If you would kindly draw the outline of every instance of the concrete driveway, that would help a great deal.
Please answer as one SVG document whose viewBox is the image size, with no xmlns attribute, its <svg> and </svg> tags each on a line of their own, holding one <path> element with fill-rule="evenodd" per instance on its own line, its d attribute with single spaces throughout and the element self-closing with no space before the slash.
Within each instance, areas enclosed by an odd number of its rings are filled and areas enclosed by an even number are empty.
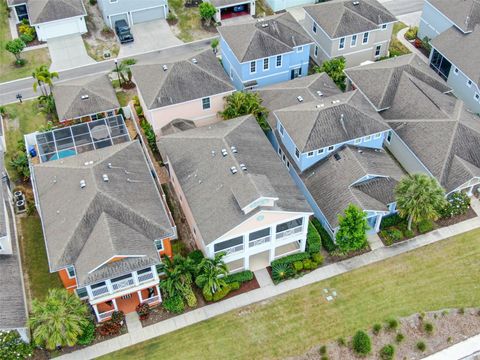
<svg viewBox="0 0 480 360">
<path fill-rule="evenodd" d="M 56 71 L 74 68 L 95 63 L 95 61 L 87 54 L 83 40 L 80 34 L 75 34 L 51 39 L 47 41 L 48 46 L 52 62 L 50 69 Z"/>
<path fill-rule="evenodd" d="M 184 43 L 176 37 L 171 30 L 166 20 L 162 19 L 133 25 L 131 30 L 134 37 L 134 42 L 132 43 L 121 45 L 120 48 L 119 57 L 126 57 L 135 55 L 142 53 L 182 44 Z"/>
</svg>

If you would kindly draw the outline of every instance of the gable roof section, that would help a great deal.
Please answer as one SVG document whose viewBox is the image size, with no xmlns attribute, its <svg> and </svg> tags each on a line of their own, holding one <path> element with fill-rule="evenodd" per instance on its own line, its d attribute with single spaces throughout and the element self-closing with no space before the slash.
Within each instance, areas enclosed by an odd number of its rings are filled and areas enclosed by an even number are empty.
<svg viewBox="0 0 480 360">
<path fill-rule="evenodd" d="M 162 154 L 175 173 L 205 244 L 209 244 L 257 213 L 262 210 L 301 212 L 311 212 L 306 201 L 291 179 L 286 168 L 279 159 L 253 116 L 246 116 L 175 134 L 161 137 L 159 143 Z M 258 194 L 269 198 L 276 194 L 278 198 L 274 207 L 260 207 L 245 215 L 241 209 L 241 205 L 248 205 Z M 229 169 L 234 165 L 238 173 L 232 174 Z M 229 154 L 223 158 L 221 150 L 225 148 Z M 236 146 L 238 153 L 232 153 L 230 146 Z M 242 171 L 239 164 L 245 164 L 248 171 Z"/>
<path fill-rule="evenodd" d="M 335 84 L 331 78 L 325 73 L 316 73 L 305 77 L 300 77 L 293 80 L 280 83 L 270 86 L 258 89 L 257 92 L 262 100 L 262 105 L 266 107 L 269 111 L 268 120 L 269 124 L 272 129 L 276 129 L 276 120 L 273 112 L 286 107 L 299 104 L 297 97 L 301 96 L 304 102 L 321 101 L 325 98 L 342 93 L 340 89 Z"/>
<path fill-rule="evenodd" d="M 60 120 L 64 120 L 71 119 L 110 110 L 120 108 L 116 93 L 107 75 L 94 75 L 72 80 L 55 85 L 53 92 L 58 116 Z M 88 99 L 82 99 L 83 95 L 88 95 Z"/>
<path fill-rule="evenodd" d="M 340 148 L 325 159 L 319 162 L 302 173 L 301 177 L 309 192 L 333 228 L 338 227 L 338 217 L 351 202 L 365 210 L 387 211 L 387 205 L 395 201 L 393 191 L 397 183 L 406 174 L 393 158 L 383 150 L 363 148 L 347 145 Z M 354 184 L 354 183 L 368 175 L 375 175 L 378 177 Z"/>
<path fill-rule="evenodd" d="M 194 100 L 235 90 L 218 60 L 211 50 L 206 50 L 202 52 L 194 54 L 188 59 L 182 60 L 172 63 L 161 63 L 137 65 L 132 66 L 131 68 L 135 82 L 140 91 L 148 109 L 153 109 Z M 195 65 L 192 61 L 193 57 L 198 61 Z M 169 68 L 165 71 L 163 67 L 165 64 Z"/>
<path fill-rule="evenodd" d="M 453 27 L 450 28 L 439 35 L 431 41 L 432 46 L 436 49 L 454 65 L 457 67 L 479 86 L 480 86 L 480 67 L 477 55 L 472 53 L 472 51 L 480 49 L 480 22 L 470 34 L 464 34 L 457 29 Z M 478 5 L 479 9 L 480 14 L 480 5 Z"/>
<path fill-rule="evenodd" d="M 306 12 L 328 35 L 332 39 L 373 30 L 378 29 L 379 25 L 397 21 L 394 15 L 389 12 L 385 7 L 375 0 L 360 0 L 356 6 L 351 0 L 335 0 L 327 2 L 303 7 Z"/>
<path fill-rule="evenodd" d="M 464 32 L 472 31 L 476 25 L 480 24 L 480 1 L 476 0 L 428 0 L 431 4 L 453 22 L 459 28 Z"/>
<path fill-rule="evenodd" d="M 239 62 L 243 62 L 255 60 L 271 56 L 287 53 L 292 51 L 294 47 L 309 44 L 313 42 L 305 31 L 289 12 L 280 15 L 276 15 L 266 18 L 262 21 L 223 26 L 217 28 L 221 36 L 227 43 Z"/>
<path fill-rule="evenodd" d="M 444 93 L 451 91 L 445 82 L 423 61 L 416 54 L 409 54 L 370 64 L 347 69 L 344 72 L 354 84 L 370 101 L 378 111 L 386 109 L 392 106 L 394 98 L 400 84 L 405 84 L 401 81 L 406 74 L 409 79 L 415 78 Z"/>
<path fill-rule="evenodd" d="M 359 91 L 355 91 L 339 94 L 314 102 L 300 104 L 276 111 L 275 114 L 297 147 L 302 153 L 319 149 L 369 135 L 388 130 L 389 128 L 371 105 Z"/>
<path fill-rule="evenodd" d="M 122 271 L 144 268 L 146 263 L 160 263 L 153 240 L 173 235 L 174 231 L 159 192 L 154 182 L 141 147 L 137 141 L 112 146 L 71 157 L 35 165 L 33 169 L 51 272 L 73 264 L 77 273 L 77 280 L 81 286 L 116 276 L 123 275 Z M 100 267 L 97 271 L 90 272 L 113 257 L 121 255 L 133 257 Z M 86 187 L 82 189 L 79 181 L 85 179 Z M 105 173 L 108 177 L 108 181 L 102 180 Z"/>
<path fill-rule="evenodd" d="M 81 0 L 29 0 L 27 5 L 28 7 L 29 19 L 32 24 L 39 24 L 83 15 L 87 15 L 85 9 Z"/>
</svg>

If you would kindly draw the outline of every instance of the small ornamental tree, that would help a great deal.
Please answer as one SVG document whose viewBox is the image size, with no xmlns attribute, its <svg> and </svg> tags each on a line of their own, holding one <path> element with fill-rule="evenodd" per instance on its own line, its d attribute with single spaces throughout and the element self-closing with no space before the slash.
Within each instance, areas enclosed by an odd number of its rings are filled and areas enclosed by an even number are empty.
<svg viewBox="0 0 480 360">
<path fill-rule="evenodd" d="M 328 75 L 343 92 L 346 88 L 346 76 L 343 71 L 345 69 L 346 61 L 344 57 L 337 57 L 339 58 L 334 58 L 330 60 L 324 61 L 320 67 L 317 66 L 313 68 L 315 72 L 320 73 L 324 72 Z"/>
<path fill-rule="evenodd" d="M 359 330 L 355 334 L 352 340 L 352 343 L 353 349 L 357 354 L 362 355 L 366 355 L 370 353 L 371 351 L 371 340 L 368 334 L 363 331 Z"/>
<path fill-rule="evenodd" d="M 204 20 L 205 20 L 207 26 L 209 26 L 211 22 L 211 20 L 214 16 L 216 14 L 217 10 L 211 3 L 207 2 L 204 2 L 199 5 L 199 9 L 200 17 Z"/>
<path fill-rule="evenodd" d="M 258 93 L 250 92 L 237 91 L 225 98 L 225 106 L 223 111 L 219 112 L 220 116 L 225 120 L 232 119 L 241 116 L 250 114 L 254 115 L 262 129 L 266 131 L 270 129 L 266 118 L 268 115 L 268 111 L 262 104 L 263 101 Z"/>
<path fill-rule="evenodd" d="M 16 59 L 16 62 L 20 64 L 23 60 L 20 55 L 26 46 L 25 42 L 19 38 L 16 38 L 16 39 L 8 41 L 5 46 L 6 50 L 14 55 Z"/>
<path fill-rule="evenodd" d="M 350 204 L 346 209 L 343 216 L 339 214 L 339 229 L 336 234 L 336 241 L 339 248 L 342 252 L 346 252 L 358 250 L 364 248 L 367 244 L 367 237 L 366 232 L 369 227 L 366 219 L 366 215 L 363 210 L 352 204 Z"/>
</svg>

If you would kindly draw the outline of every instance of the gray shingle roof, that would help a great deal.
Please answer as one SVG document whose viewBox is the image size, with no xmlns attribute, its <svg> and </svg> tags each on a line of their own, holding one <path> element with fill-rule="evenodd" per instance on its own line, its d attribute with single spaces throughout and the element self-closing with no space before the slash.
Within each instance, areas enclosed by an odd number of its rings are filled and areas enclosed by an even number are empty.
<svg viewBox="0 0 480 360">
<path fill-rule="evenodd" d="M 106 111 L 121 108 L 114 89 L 107 75 L 102 74 L 84 77 L 57 84 L 54 88 L 53 92 L 58 116 L 60 120 L 66 120 Z M 82 99 L 83 95 L 88 95 L 88 99 Z"/>
<path fill-rule="evenodd" d="M 313 5 L 303 7 L 309 16 L 327 33 L 330 38 L 336 38 L 377 29 L 382 24 L 397 21 L 394 15 L 389 12 L 385 7 L 375 0 L 360 0 L 358 5 L 354 5 L 352 0 L 335 0 Z"/>
<path fill-rule="evenodd" d="M 392 157 L 384 151 L 365 148 L 359 148 L 352 146 L 343 146 L 326 158 L 302 173 L 301 177 L 309 192 L 333 228 L 338 227 L 338 217 L 351 202 L 365 210 L 387 211 L 387 204 L 394 202 L 394 189 L 399 180 L 406 174 Z M 378 177 L 352 185 L 367 174 L 379 176 Z"/>
<path fill-rule="evenodd" d="M 244 62 L 254 60 L 285 53 L 293 51 L 293 47 L 309 44 L 313 42 L 305 31 L 289 12 L 273 16 L 266 18 L 262 21 L 223 26 L 217 28 L 220 34 L 235 55 L 239 62 Z"/>
<path fill-rule="evenodd" d="M 447 17 L 458 27 L 465 32 L 472 31 L 478 23 L 480 25 L 480 2 L 477 0 L 428 0 L 432 5 Z"/>
<path fill-rule="evenodd" d="M 211 50 L 206 50 L 202 52 L 194 54 L 188 59 L 179 61 L 172 63 L 163 63 L 136 65 L 131 67 L 134 79 L 148 109 L 154 109 L 214 95 L 235 90 L 230 80 L 216 57 Z M 192 61 L 193 57 L 198 61 L 195 65 Z M 168 70 L 164 71 L 163 66 L 167 65 Z"/>
<path fill-rule="evenodd" d="M 389 129 L 380 116 L 358 90 L 332 96 L 318 101 L 307 103 L 301 103 L 275 112 L 276 117 L 278 118 L 297 147 L 302 152 L 308 152 L 354 139 L 384 131 Z"/>
<path fill-rule="evenodd" d="M 263 209 L 298 212 L 311 212 L 306 201 L 291 179 L 286 168 L 281 162 L 254 118 L 247 116 L 175 134 L 161 137 L 159 143 L 162 154 L 174 171 L 201 234 L 207 245 Z M 273 208 L 258 208 L 245 216 L 240 207 L 259 194 L 266 196 L 272 196 L 274 192 L 279 199 Z M 234 165 L 238 171 L 234 176 L 229 169 Z M 224 158 L 221 153 L 221 149 L 227 149 L 228 155 Z M 234 145 L 239 153 L 233 154 L 230 149 Z M 239 164 L 245 164 L 248 171 L 242 171 Z M 211 151 L 215 151 L 214 157 Z"/>
<path fill-rule="evenodd" d="M 480 49 L 480 24 L 470 34 L 464 34 L 454 27 L 452 27 L 441 34 L 431 41 L 432 46 L 435 48 L 455 66 L 459 68 L 464 73 L 473 81 L 480 85 L 480 67 L 478 57 L 478 49 Z M 478 5 L 479 9 L 480 14 L 480 5 Z"/>
<path fill-rule="evenodd" d="M 151 264 L 160 262 L 153 240 L 173 235 L 172 226 L 158 190 L 155 184 L 138 140 L 80 154 L 76 156 L 35 165 L 33 169 L 40 207 L 51 272 L 70 265 L 75 265 L 78 285 L 82 286 L 143 268 Z M 116 255 L 130 255 L 134 257 L 106 265 L 93 272 L 89 272 Z M 86 180 L 86 188 L 80 188 L 80 180 Z M 105 173 L 108 177 L 108 183 L 102 179 Z M 84 165 L 92 160 L 93 164 Z"/>
<path fill-rule="evenodd" d="M 309 76 L 297 78 L 293 80 L 280 83 L 267 87 L 261 88 L 257 91 L 263 101 L 262 104 L 269 110 L 268 121 L 273 130 L 276 128 L 276 120 L 273 112 L 286 107 L 298 104 L 297 96 L 301 96 L 305 102 L 320 101 L 325 98 L 335 95 L 340 94 L 340 90 L 326 73 L 317 73 Z"/>
<path fill-rule="evenodd" d="M 32 24 L 38 24 L 83 15 L 87 15 L 85 9 L 81 0 L 28 0 L 28 7 L 29 19 Z"/>
<path fill-rule="evenodd" d="M 370 101 L 375 106 L 377 110 L 383 110 L 392 106 L 397 91 L 400 85 L 405 85 L 403 81 L 405 76 L 414 81 L 415 78 L 442 92 L 452 91 L 445 82 L 423 61 L 414 54 L 409 54 L 390 59 L 352 68 L 346 69 L 345 73 L 354 84 Z"/>
<path fill-rule="evenodd" d="M 168 124 L 163 127 L 162 126 L 161 132 L 163 135 L 167 135 L 192 129 L 196 128 L 195 122 L 191 120 L 185 119 L 174 119 Z"/>
</svg>

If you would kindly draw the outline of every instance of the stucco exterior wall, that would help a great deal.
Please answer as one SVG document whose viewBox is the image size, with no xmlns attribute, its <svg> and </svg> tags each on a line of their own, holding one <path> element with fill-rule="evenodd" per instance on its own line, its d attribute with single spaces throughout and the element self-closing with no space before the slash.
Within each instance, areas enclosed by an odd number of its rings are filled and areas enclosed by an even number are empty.
<svg viewBox="0 0 480 360">
<path fill-rule="evenodd" d="M 468 83 L 470 79 L 460 70 L 455 74 L 455 66 L 453 63 L 447 79 L 447 84 L 452 88 L 454 95 L 461 99 L 470 110 L 475 113 L 480 114 L 480 99 L 475 98 L 477 93 L 480 97 L 480 86 L 473 81 L 469 87 Z"/>
<path fill-rule="evenodd" d="M 433 39 L 440 34 L 445 31 L 449 28 L 455 24 L 450 20 L 427 1 L 425 1 L 421 17 L 420 22 L 418 33 L 418 37 L 422 39 L 426 37 Z"/>
</svg>

